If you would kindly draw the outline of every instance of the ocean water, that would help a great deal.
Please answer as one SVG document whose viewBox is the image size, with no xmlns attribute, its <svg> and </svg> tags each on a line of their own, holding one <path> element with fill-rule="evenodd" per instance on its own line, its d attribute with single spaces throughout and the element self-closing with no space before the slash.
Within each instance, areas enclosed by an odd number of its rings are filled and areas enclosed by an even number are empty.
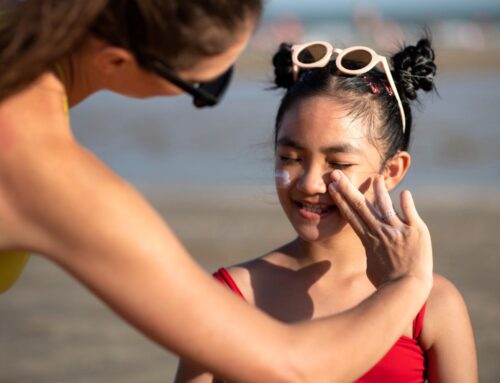
<svg viewBox="0 0 500 383">
<path fill-rule="evenodd" d="M 273 185 L 273 160 L 272 133 L 275 115 L 282 91 L 270 90 L 265 76 L 235 79 L 221 105 L 212 109 L 196 110 L 187 96 L 136 100 L 101 92 L 72 110 L 72 122 L 77 138 L 113 169 L 133 184 L 176 188 L 204 186 L 211 189 L 238 187 L 268 187 Z M 422 103 L 414 109 L 415 127 L 412 148 L 412 167 L 404 182 L 404 187 L 433 189 L 451 188 L 456 190 L 473 189 L 500 191 L 500 115 L 500 74 L 456 74 L 441 74 L 437 80 L 438 94 L 422 94 Z"/>
</svg>

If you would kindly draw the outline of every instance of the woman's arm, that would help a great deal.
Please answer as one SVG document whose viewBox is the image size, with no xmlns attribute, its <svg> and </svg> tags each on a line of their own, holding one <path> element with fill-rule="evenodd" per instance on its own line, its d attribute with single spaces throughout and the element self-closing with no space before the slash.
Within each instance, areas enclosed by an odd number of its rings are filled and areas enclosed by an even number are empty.
<svg viewBox="0 0 500 383">
<path fill-rule="evenodd" d="M 442 277 L 436 276 L 435 283 L 428 300 L 422 335 L 423 343 L 429 345 L 428 356 L 428 375 L 429 383 L 473 383 L 478 381 L 477 361 L 476 352 L 472 328 L 465 304 L 459 292 L 449 281 Z"/>
<path fill-rule="evenodd" d="M 213 374 L 208 371 L 204 368 L 196 363 L 190 362 L 184 359 L 180 359 L 174 383 L 211 383 L 218 382 L 214 378 Z"/>
<path fill-rule="evenodd" d="M 384 265 L 395 264 L 390 273 L 385 268 L 376 272 L 377 262 L 373 263 L 370 270 L 385 282 L 376 293 L 354 309 L 333 317 L 291 326 L 281 324 L 243 302 L 217 283 L 195 263 L 160 217 L 132 187 L 115 175 L 90 153 L 75 142 L 64 122 L 65 118 L 57 113 L 58 103 L 51 104 L 47 94 L 40 107 L 26 108 L 30 103 L 16 110 L 16 102 L 23 106 L 23 98 L 31 95 L 21 94 L 0 104 L 0 212 L 2 216 L 0 246 L 4 248 L 24 248 L 43 254 L 67 270 L 125 319 L 155 341 L 183 357 L 197 362 L 227 380 L 242 382 L 315 382 L 350 381 L 363 374 L 389 349 L 411 321 L 427 297 L 433 280 L 427 276 L 432 268 L 431 249 L 417 250 L 423 247 L 412 238 L 413 242 L 399 258 L 396 252 L 385 260 Z M 426 236 L 425 224 L 415 221 L 412 230 Z M 358 192 L 345 183 L 345 195 Z M 23 110 L 31 113 L 18 116 Z"/>
</svg>

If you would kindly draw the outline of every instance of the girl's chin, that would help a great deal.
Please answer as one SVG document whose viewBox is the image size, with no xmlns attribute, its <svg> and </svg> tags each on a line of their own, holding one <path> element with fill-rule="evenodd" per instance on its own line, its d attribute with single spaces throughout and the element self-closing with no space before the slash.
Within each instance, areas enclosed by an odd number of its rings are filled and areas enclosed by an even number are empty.
<svg viewBox="0 0 500 383">
<path fill-rule="evenodd" d="M 298 233 L 299 238 L 303 241 L 308 243 L 312 243 L 319 242 L 325 238 L 321 238 L 321 236 L 317 235 L 316 236 L 312 235 L 306 235 L 302 233 Z"/>
<path fill-rule="evenodd" d="M 300 228 L 296 227 L 295 229 L 299 237 L 303 240 L 307 242 L 315 242 L 328 240 L 335 236 L 338 232 L 338 230 L 322 230 L 318 228 Z"/>
<path fill-rule="evenodd" d="M 305 222 L 301 219 L 299 220 L 294 220 L 293 226 L 298 235 L 303 239 L 307 241 L 316 241 L 328 239 L 334 236 L 340 232 L 345 225 L 345 222 L 339 222 L 339 220 L 328 220 L 331 222 L 311 222 L 313 221 Z"/>
<path fill-rule="evenodd" d="M 333 220 L 329 222 L 324 222 L 315 224 L 311 222 L 310 223 L 306 223 L 298 221 L 293 222 L 293 226 L 295 230 L 299 237 L 305 241 L 310 242 L 326 241 L 331 239 L 346 229 L 347 223 L 344 219 L 340 220 Z"/>
</svg>

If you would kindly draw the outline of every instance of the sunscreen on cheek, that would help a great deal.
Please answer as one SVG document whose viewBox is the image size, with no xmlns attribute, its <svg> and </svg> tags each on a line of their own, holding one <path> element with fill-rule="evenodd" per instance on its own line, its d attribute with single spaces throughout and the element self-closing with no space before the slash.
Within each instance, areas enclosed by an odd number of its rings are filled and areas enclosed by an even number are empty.
<svg viewBox="0 0 500 383">
<path fill-rule="evenodd" d="M 291 182 L 290 175 L 288 171 L 284 170 L 278 170 L 275 172 L 275 176 L 276 186 L 279 188 L 286 188 L 290 186 Z"/>
</svg>

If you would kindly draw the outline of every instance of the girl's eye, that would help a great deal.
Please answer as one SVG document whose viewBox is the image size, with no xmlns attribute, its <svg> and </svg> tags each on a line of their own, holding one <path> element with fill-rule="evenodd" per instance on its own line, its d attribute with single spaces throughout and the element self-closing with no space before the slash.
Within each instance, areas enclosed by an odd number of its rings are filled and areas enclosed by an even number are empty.
<svg viewBox="0 0 500 383">
<path fill-rule="evenodd" d="M 346 169 L 352 166 L 352 164 L 347 163 L 343 163 L 331 162 L 329 164 L 332 168 L 341 170 Z"/>
<path fill-rule="evenodd" d="M 286 163 L 293 163 L 300 162 L 300 160 L 299 158 L 284 156 L 285 155 L 280 155 L 279 158 L 281 162 Z"/>
</svg>

